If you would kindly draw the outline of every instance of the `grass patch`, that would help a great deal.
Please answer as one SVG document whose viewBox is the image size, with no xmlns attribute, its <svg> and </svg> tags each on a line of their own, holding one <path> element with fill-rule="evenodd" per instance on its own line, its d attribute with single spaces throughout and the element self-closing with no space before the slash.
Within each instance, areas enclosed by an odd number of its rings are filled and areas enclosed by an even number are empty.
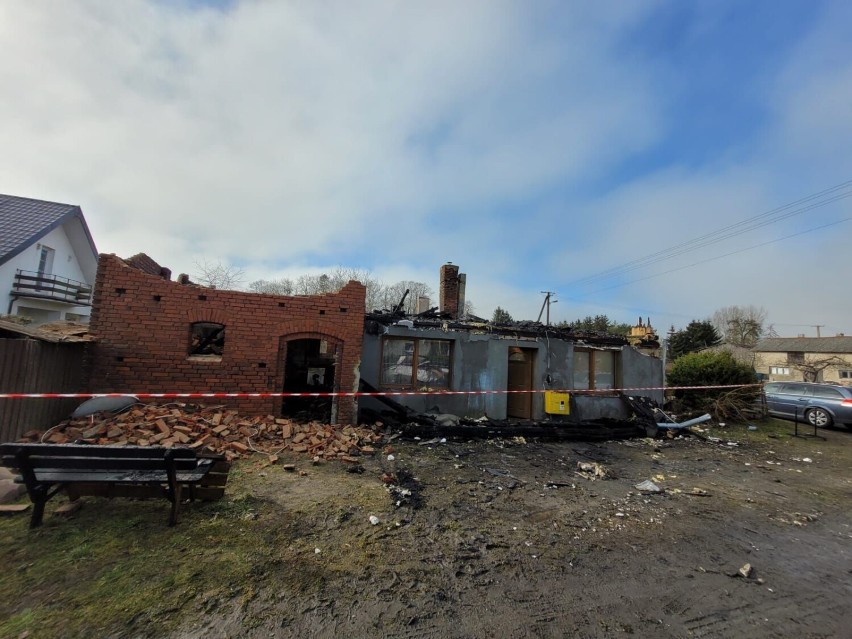
<svg viewBox="0 0 852 639">
<path fill-rule="evenodd" d="M 788 442 L 793 439 L 794 427 L 793 422 L 767 417 L 762 419 L 758 419 L 740 423 L 728 423 L 725 427 L 713 426 L 708 429 L 705 434 L 714 437 L 733 439 L 753 443 L 768 443 Z M 808 431 L 809 426 L 800 425 L 800 433 Z M 749 430 L 750 426 L 754 427 L 754 430 Z"/>
<path fill-rule="evenodd" d="M 63 502 L 61 497 L 50 503 L 43 527 L 29 531 L 27 517 L 0 518 L 0 559 L 5 567 L 0 586 L 0 637 L 16 637 L 25 631 L 38 638 L 81 637 L 134 634 L 156 636 L 169 632 L 190 614 L 198 615 L 225 602 L 238 602 L 247 607 L 259 585 L 293 594 L 317 592 L 325 582 L 325 568 L 302 550 L 299 538 L 303 534 L 277 503 L 245 494 L 240 488 L 241 474 L 234 474 L 236 498 L 228 496 L 217 502 L 185 506 L 178 526 L 167 527 L 168 502 L 161 500 L 146 501 L 85 499 L 83 509 L 71 520 L 51 516 L 52 507 Z"/>
</svg>

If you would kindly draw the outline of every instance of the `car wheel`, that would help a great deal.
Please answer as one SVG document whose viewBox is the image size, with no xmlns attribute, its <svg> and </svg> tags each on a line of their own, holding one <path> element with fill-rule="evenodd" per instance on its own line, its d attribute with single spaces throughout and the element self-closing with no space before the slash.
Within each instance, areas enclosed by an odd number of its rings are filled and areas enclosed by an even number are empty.
<svg viewBox="0 0 852 639">
<path fill-rule="evenodd" d="M 833 421 L 831 415 L 825 410 L 820 408 L 816 408 L 808 411 L 806 415 L 809 423 L 815 426 L 824 428 L 831 426 Z"/>
</svg>

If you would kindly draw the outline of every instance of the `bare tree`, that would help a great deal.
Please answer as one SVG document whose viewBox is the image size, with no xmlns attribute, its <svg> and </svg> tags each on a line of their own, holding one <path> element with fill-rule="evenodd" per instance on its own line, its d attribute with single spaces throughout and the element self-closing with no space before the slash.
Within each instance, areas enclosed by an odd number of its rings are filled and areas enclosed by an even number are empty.
<svg viewBox="0 0 852 639">
<path fill-rule="evenodd" d="M 402 281 L 389 285 L 385 285 L 366 270 L 339 266 L 333 272 L 310 275 L 302 275 L 294 279 L 282 278 L 271 280 L 257 280 L 250 283 L 248 287 L 253 292 L 283 295 L 316 295 L 340 291 L 350 281 L 358 281 L 366 287 L 365 307 L 368 311 L 394 308 L 400 301 L 405 291 L 409 290 L 403 309 L 407 314 L 414 314 L 418 297 L 433 297 L 434 294 L 429 286 L 424 283 L 415 281 Z"/>
<path fill-rule="evenodd" d="M 422 282 L 407 280 L 403 280 L 393 284 L 387 285 L 382 285 L 379 292 L 379 299 L 380 307 L 384 309 L 393 309 L 403 300 L 402 311 L 407 314 L 413 314 L 416 312 L 417 300 L 420 297 L 426 297 L 434 300 L 434 293 L 428 285 Z"/>
<path fill-rule="evenodd" d="M 236 266 L 225 263 L 221 261 L 209 262 L 206 259 L 201 261 L 194 261 L 196 272 L 193 278 L 199 283 L 209 287 L 224 290 L 238 290 L 243 280 L 245 274 L 243 269 Z"/>
<path fill-rule="evenodd" d="M 719 309 L 714 313 L 711 321 L 713 325 L 726 342 L 740 346 L 753 347 L 764 333 L 764 324 L 768 315 L 764 308 L 752 305 L 740 306 L 735 305 Z"/>
<path fill-rule="evenodd" d="M 834 355 L 820 358 L 809 359 L 806 357 L 799 362 L 787 364 L 792 368 L 802 373 L 804 382 L 816 382 L 821 381 L 823 371 L 832 367 L 847 367 L 849 362 L 838 356 Z"/>
<path fill-rule="evenodd" d="M 364 285 L 366 289 L 366 295 L 365 306 L 368 311 L 378 308 L 377 303 L 380 294 L 381 284 L 368 270 L 348 267 L 338 266 L 332 274 L 331 279 L 340 289 L 350 281 L 357 281 Z"/>
<path fill-rule="evenodd" d="M 292 280 L 288 278 L 280 278 L 271 280 L 257 280 L 252 282 L 247 286 L 251 292 L 278 295 L 293 295 L 294 288 L 294 284 Z"/>
</svg>

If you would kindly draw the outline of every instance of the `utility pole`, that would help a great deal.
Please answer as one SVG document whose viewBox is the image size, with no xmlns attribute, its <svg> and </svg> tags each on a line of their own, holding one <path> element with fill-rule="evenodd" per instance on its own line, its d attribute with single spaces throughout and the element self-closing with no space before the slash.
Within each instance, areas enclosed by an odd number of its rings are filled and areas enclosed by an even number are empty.
<svg viewBox="0 0 852 639">
<path fill-rule="evenodd" d="M 546 325 L 550 325 L 550 305 L 558 302 L 559 301 L 552 298 L 557 294 L 555 292 L 547 291 L 541 291 L 541 293 L 545 295 L 545 298 L 537 320 L 539 323 L 546 307 L 547 310 L 546 319 Z"/>
<path fill-rule="evenodd" d="M 825 327 L 825 325 L 811 325 L 816 329 L 817 337 L 818 338 L 822 337 L 821 336 L 820 329 L 823 327 Z"/>
</svg>

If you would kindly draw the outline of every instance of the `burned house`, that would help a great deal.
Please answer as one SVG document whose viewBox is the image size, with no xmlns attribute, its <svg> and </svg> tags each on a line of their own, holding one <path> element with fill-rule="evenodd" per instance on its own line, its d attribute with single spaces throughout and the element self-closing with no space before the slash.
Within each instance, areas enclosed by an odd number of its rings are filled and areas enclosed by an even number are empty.
<svg viewBox="0 0 852 639">
<path fill-rule="evenodd" d="M 312 296 L 282 296 L 221 290 L 195 285 L 185 275 L 172 282 L 171 273 L 143 253 L 126 260 L 102 254 L 99 259 L 90 330 L 96 341 L 90 355 L 89 387 L 92 392 L 149 393 L 268 393 L 347 392 L 357 390 L 363 328 L 365 287 L 353 280 L 337 293 Z M 357 414 L 355 398 L 242 397 L 210 400 L 253 414 L 292 415 L 306 412 L 329 423 L 354 423 Z"/>
<path fill-rule="evenodd" d="M 283 296 L 221 290 L 195 285 L 184 275 L 173 281 L 170 272 L 143 253 L 126 260 L 110 255 L 100 255 L 90 330 L 95 342 L 89 356 L 89 390 L 95 393 L 236 393 L 242 396 L 208 399 L 253 414 L 304 416 L 332 423 L 354 423 L 360 406 L 368 413 L 382 406 L 375 397 L 280 397 L 273 394 L 358 391 L 360 383 L 387 393 L 429 392 L 425 394 L 393 396 L 395 400 L 419 412 L 442 412 L 468 417 L 511 418 L 540 420 L 549 416 L 564 422 L 628 417 L 629 413 L 618 389 L 649 389 L 630 392 L 662 400 L 662 365 L 658 358 L 643 354 L 618 335 L 575 332 L 533 322 L 498 325 L 477 318 L 463 317 L 465 278 L 453 264 L 441 267 L 441 306 L 407 317 L 399 309 L 365 314 L 365 287 L 353 280 L 337 293 L 312 296 Z"/>
<path fill-rule="evenodd" d="M 451 263 L 440 269 L 440 308 L 409 317 L 396 312 L 369 313 L 366 317 L 360 377 L 375 389 L 392 392 L 433 391 L 437 393 L 393 396 L 394 400 L 418 412 L 449 413 L 464 417 L 511 418 L 541 420 L 550 416 L 561 421 L 589 421 L 604 418 L 622 419 L 631 413 L 617 389 L 652 389 L 631 391 L 630 395 L 642 395 L 662 401 L 663 369 L 661 359 L 641 353 L 622 336 L 597 333 L 579 333 L 533 322 L 517 322 L 510 325 L 496 325 L 481 319 L 462 317 L 465 279 Z M 360 404 L 361 409 L 379 411 L 383 408 L 374 397 L 363 397 Z"/>
</svg>

